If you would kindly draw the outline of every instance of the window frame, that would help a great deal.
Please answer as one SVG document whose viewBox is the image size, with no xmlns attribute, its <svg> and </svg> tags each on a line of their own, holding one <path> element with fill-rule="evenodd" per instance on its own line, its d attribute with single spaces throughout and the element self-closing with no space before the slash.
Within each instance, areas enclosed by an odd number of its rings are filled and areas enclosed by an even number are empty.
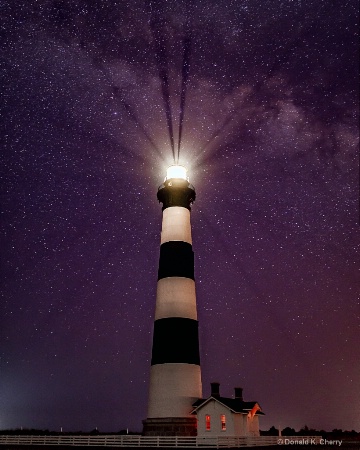
<svg viewBox="0 0 360 450">
<path fill-rule="evenodd" d="M 220 414 L 220 419 L 221 431 L 226 431 L 226 418 L 225 414 Z"/>
<path fill-rule="evenodd" d="M 206 414 L 205 417 L 205 427 L 206 431 L 211 431 L 211 416 L 208 414 Z"/>
</svg>

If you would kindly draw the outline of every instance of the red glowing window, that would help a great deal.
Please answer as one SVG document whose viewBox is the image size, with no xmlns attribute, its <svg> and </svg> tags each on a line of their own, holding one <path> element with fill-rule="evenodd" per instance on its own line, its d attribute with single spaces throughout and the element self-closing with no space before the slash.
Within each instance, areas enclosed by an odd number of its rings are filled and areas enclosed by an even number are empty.
<svg viewBox="0 0 360 450">
<path fill-rule="evenodd" d="M 210 430 L 211 428 L 210 415 L 205 415 L 206 429 L 206 430 Z"/>
<path fill-rule="evenodd" d="M 226 420 L 225 415 L 220 415 L 221 426 L 221 430 L 226 430 Z"/>
</svg>

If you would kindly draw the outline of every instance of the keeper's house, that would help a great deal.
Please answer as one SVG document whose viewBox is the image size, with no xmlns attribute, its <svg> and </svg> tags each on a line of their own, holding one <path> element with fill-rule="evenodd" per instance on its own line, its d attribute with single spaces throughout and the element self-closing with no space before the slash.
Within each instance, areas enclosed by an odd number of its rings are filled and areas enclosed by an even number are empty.
<svg viewBox="0 0 360 450">
<path fill-rule="evenodd" d="M 193 405 L 193 409 L 192 414 L 196 414 L 197 418 L 197 436 L 217 436 L 221 435 L 242 436 L 260 436 L 259 425 L 259 416 L 264 414 L 256 401 L 248 402 L 243 402 L 242 388 L 235 388 L 235 398 L 231 398 L 221 397 L 219 389 L 220 383 L 211 383 L 211 394 L 209 398 L 205 399 L 198 399 Z"/>
</svg>

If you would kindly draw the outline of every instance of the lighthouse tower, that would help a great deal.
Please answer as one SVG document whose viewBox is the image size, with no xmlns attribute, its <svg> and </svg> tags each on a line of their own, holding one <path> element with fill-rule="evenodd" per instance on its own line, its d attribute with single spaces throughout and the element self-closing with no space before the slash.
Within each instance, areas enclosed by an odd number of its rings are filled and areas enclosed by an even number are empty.
<svg viewBox="0 0 360 450">
<path fill-rule="evenodd" d="M 147 419 L 143 421 L 143 435 L 196 435 L 196 417 L 191 415 L 192 405 L 202 394 L 196 301 L 194 274 L 194 255 L 192 247 L 190 216 L 191 205 L 195 198 L 195 190 L 188 180 L 185 167 L 175 165 L 169 167 L 164 183 L 158 188 L 157 198 L 163 205 L 162 209 L 163 213 L 154 328 L 153 335 L 148 412 Z"/>
</svg>

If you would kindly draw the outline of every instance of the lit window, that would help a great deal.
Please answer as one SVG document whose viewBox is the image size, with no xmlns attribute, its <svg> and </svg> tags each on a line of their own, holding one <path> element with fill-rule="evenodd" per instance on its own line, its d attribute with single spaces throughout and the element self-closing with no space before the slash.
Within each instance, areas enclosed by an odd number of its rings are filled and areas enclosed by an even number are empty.
<svg viewBox="0 0 360 450">
<path fill-rule="evenodd" d="M 206 430 L 210 430 L 211 429 L 210 416 L 211 415 L 206 415 L 205 418 L 206 426 Z"/>
<path fill-rule="evenodd" d="M 225 415 L 220 415 L 221 426 L 221 430 L 226 430 L 226 420 Z"/>
</svg>

